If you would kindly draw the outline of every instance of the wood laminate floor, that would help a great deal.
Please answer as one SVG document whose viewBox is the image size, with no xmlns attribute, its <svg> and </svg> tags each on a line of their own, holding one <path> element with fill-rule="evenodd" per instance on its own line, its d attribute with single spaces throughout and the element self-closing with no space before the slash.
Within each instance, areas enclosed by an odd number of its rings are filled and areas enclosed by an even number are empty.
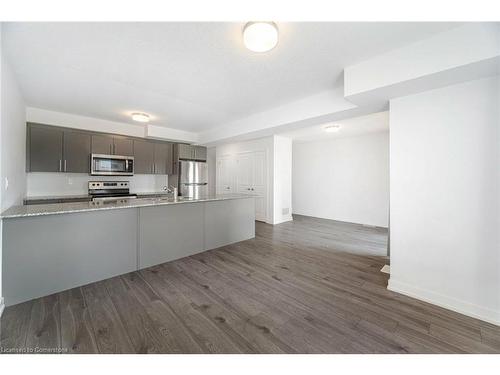
<svg viewBox="0 0 500 375">
<path fill-rule="evenodd" d="M 62 352 L 77 353 L 412 353 L 500 353 L 500 327 L 461 315 L 387 290 L 387 276 L 379 271 L 385 262 L 386 231 L 357 225 L 295 215 L 295 221 L 274 226 L 256 222 L 256 238 L 189 257 L 6 308 L 0 322 L 2 352 L 10 352 L 16 348 L 22 351 L 50 352 L 60 348 Z"/>
</svg>

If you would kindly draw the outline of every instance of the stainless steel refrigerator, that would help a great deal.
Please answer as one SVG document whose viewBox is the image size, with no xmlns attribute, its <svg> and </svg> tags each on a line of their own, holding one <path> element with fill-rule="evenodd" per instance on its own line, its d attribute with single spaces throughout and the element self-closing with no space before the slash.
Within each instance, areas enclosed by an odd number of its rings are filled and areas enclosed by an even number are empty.
<svg viewBox="0 0 500 375">
<path fill-rule="evenodd" d="M 207 164 L 206 162 L 188 161 L 179 161 L 179 195 L 184 197 L 197 198 L 206 197 L 208 194 L 208 177 Z"/>
</svg>

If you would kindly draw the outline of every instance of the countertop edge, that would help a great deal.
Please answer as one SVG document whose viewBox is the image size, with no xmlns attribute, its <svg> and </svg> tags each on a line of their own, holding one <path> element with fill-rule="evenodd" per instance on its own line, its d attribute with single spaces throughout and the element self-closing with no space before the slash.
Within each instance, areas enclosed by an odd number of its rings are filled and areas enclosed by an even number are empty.
<svg viewBox="0 0 500 375">
<path fill-rule="evenodd" d="M 173 205 L 192 203 L 198 203 L 229 200 L 255 198 L 255 196 L 249 195 L 236 195 L 234 196 L 218 197 L 206 198 L 194 200 L 160 201 L 150 201 L 140 202 L 141 198 L 134 199 L 130 205 L 121 205 L 102 207 L 86 207 L 71 209 L 71 208 L 52 211 L 27 213 L 15 213 L 9 214 L 10 210 L 20 209 L 27 206 L 14 206 L 6 210 L 0 214 L 0 220 L 30 217 L 34 217 L 54 215 L 68 214 L 111 210 L 137 208 Z M 78 203 L 56 203 L 52 205 L 67 205 L 78 204 Z"/>
</svg>

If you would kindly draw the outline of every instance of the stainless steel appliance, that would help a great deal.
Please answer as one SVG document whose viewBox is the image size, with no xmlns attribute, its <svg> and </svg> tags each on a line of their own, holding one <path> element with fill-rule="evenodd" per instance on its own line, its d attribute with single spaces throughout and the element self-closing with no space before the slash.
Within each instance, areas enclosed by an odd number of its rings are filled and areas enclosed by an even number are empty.
<svg viewBox="0 0 500 375">
<path fill-rule="evenodd" d="M 138 196 L 135 194 L 131 194 L 129 190 L 129 181 L 88 181 L 88 190 L 89 194 L 92 198 L 92 202 L 113 201 L 132 198 L 136 198 Z"/>
<path fill-rule="evenodd" d="M 91 175 L 107 175 L 130 176 L 134 174 L 134 157 L 130 156 L 109 155 L 103 154 L 91 154 Z"/>
<path fill-rule="evenodd" d="M 206 197 L 208 193 L 208 177 L 207 162 L 189 161 L 180 160 L 179 163 L 178 183 L 179 181 L 179 195 L 184 197 L 197 198 Z"/>
</svg>

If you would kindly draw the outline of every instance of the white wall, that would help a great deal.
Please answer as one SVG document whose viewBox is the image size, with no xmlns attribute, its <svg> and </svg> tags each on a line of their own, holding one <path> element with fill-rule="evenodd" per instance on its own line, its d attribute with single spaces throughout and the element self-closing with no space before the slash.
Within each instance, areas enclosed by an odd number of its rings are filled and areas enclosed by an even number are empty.
<svg viewBox="0 0 500 375">
<path fill-rule="evenodd" d="M 364 224 L 384 227 L 388 227 L 389 193 L 389 132 L 382 132 L 350 137 L 300 143 L 293 143 L 293 213 L 298 214 L 348 222 Z"/>
<path fill-rule="evenodd" d="M 120 181 L 125 180 L 130 182 L 130 191 L 134 193 L 162 192 L 164 186 L 168 186 L 168 175 L 145 175 L 123 176 L 91 176 L 87 174 L 65 173 L 27 173 L 27 191 L 26 195 L 29 197 L 54 196 L 83 195 L 88 194 L 88 181 Z"/>
<path fill-rule="evenodd" d="M 1 177 L 2 193 L 1 208 L 3 210 L 13 205 L 22 204 L 22 200 L 26 192 L 26 176 L 25 172 L 26 144 L 26 128 L 25 105 L 24 101 L 8 61 L 2 55 L 2 99 L 1 152 L 2 158 Z M 6 186 L 8 180 L 8 188 Z"/>
<path fill-rule="evenodd" d="M 21 203 L 26 191 L 25 162 L 26 127 L 25 122 L 25 104 L 9 63 L 4 56 L 0 46 L 1 61 L 0 88 L 1 86 L 0 103 L 0 177 L 0 206 L 2 211 L 10 206 Z M 1 266 L 1 244 L 0 247 L 0 313 L 3 306 L 3 300 L 1 290 Z M 8 181 L 8 188 L 5 182 Z"/>
<path fill-rule="evenodd" d="M 274 152 L 273 185 L 273 200 L 274 204 L 273 211 L 273 223 L 276 224 L 292 220 L 292 139 L 282 136 L 274 136 Z"/>
<path fill-rule="evenodd" d="M 500 112 L 499 77 L 477 80 L 392 100 L 390 104 L 391 190 L 391 272 L 389 284 L 390 289 L 473 316 L 500 324 L 500 202 Z"/>
</svg>

